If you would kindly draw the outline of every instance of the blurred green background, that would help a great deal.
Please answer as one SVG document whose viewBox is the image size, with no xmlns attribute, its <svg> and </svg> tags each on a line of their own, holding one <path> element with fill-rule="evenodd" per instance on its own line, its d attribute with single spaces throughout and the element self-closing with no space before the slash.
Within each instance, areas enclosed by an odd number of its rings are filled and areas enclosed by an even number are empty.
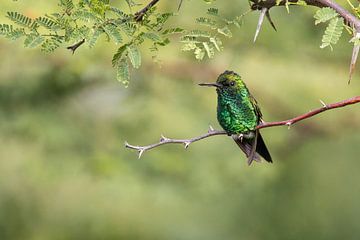
<svg viewBox="0 0 360 240">
<path fill-rule="evenodd" d="M 127 89 L 115 80 L 115 72 L 111 66 L 111 59 L 116 47 L 104 41 L 93 49 L 81 48 L 73 55 L 64 48 L 48 55 L 36 50 L 23 49 L 21 41 L 13 43 L 0 38 L 0 239 L 56 239 L 248 239 L 359 239 L 360 193 L 360 105 L 327 112 L 297 124 L 288 130 L 285 126 L 261 130 L 274 159 L 274 164 L 256 163 L 248 168 L 244 155 L 231 139 L 224 136 L 213 137 L 194 144 L 186 151 L 180 146 L 169 145 L 147 152 L 138 161 L 136 152 L 124 148 L 124 141 L 134 144 L 146 144 L 158 141 L 160 134 L 179 138 L 195 136 L 206 132 L 209 124 L 219 129 L 216 117 L 216 91 L 198 87 L 196 83 L 214 81 L 218 74 L 228 68 L 239 72 L 260 104 L 266 121 L 284 120 L 321 106 L 319 99 L 329 103 L 359 95 L 360 75 L 357 68 L 351 85 L 347 85 L 348 66 L 352 49 L 346 32 L 333 52 L 319 47 L 324 26 L 314 26 L 313 16 L 315 8 L 293 7 L 289 15 L 284 8 L 273 9 L 272 16 L 278 28 L 277 33 L 265 22 L 257 43 L 252 44 L 258 13 L 247 15 L 242 29 L 234 31 L 234 37 L 225 43 L 225 50 L 210 61 L 196 62 L 191 54 L 181 53 L 177 43 L 160 50 L 161 67 L 152 62 L 150 54 L 144 49 L 144 64 L 140 70 L 132 72 L 132 81 Z M 57 9 L 56 1 L 1 1 L 1 22 L 6 21 L 5 12 L 17 10 L 34 17 Z M 204 13 L 209 6 L 200 1 L 185 1 L 179 16 L 172 22 L 191 27 L 196 16 Z M 219 1 L 216 5 L 225 16 L 235 16 L 247 9 L 246 1 Z M 175 10 L 178 5 L 171 1 L 162 1 L 158 6 L 164 10 Z"/>
</svg>

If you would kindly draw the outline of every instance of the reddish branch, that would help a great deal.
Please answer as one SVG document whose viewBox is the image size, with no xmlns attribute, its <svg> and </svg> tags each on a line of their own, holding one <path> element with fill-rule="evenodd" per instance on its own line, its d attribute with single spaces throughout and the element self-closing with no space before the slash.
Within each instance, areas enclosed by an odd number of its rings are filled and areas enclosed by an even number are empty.
<svg viewBox="0 0 360 240">
<path fill-rule="evenodd" d="M 330 104 L 326 104 L 320 100 L 323 106 L 322 107 L 288 120 L 276 122 L 264 122 L 258 125 L 256 129 L 260 129 L 265 128 L 285 125 L 290 127 L 292 125 L 300 121 L 305 119 L 310 118 L 325 111 L 332 109 L 339 108 L 358 103 L 360 102 L 360 95 L 352 98 L 335 103 Z M 167 144 L 183 144 L 186 149 L 191 143 L 210 137 L 218 135 L 229 135 L 225 131 L 215 130 L 210 126 L 209 131 L 205 134 L 193 138 L 187 139 L 172 139 L 161 136 L 160 142 L 145 146 L 139 146 L 131 145 L 125 141 L 125 147 L 131 149 L 137 150 L 139 154 L 139 159 L 143 153 L 151 149 Z"/>
<path fill-rule="evenodd" d="M 355 16 L 349 12 L 344 8 L 332 0 L 304 0 L 308 6 L 309 5 L 314 6 L 322 8 L 323 7 L 329 7 L 335 10 L 350 26 L 355 26 L 356 30 L 360 32 L 360 20 Z M 264 8 L 269 9 L 273 7 L 278 5 L 276 5 L 276 0 L 251 0 L 252 3 L 251 8 L 254 10 L 260 10 Z M 300 0 L 284 0 L 279 3 L 280 6 L 284 5 L 288 2 L 292 3 L 296 3 Z"/>
</svg>

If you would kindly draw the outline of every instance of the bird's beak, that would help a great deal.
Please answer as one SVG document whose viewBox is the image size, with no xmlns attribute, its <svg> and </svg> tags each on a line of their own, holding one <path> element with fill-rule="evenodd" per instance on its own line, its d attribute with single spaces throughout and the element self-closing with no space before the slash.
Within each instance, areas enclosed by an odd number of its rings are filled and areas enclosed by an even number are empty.
<svg viewBox="0 0 360 240">
<path fill-rule="evenodd" d="M 197 85 L 201 86 L 212 87 L 221 87 L 221 84 L 217 83 L 200 83 Z"/>
</svg>

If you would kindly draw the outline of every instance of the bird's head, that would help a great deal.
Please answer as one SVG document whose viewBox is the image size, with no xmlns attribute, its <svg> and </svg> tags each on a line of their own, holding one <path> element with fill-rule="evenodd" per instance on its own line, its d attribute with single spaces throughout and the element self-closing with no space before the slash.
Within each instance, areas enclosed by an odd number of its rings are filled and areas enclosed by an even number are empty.
<svg viewBox="0 0 360 240">
<path fill-rule="evenodd" d="M 236 92 L 244 87 L 245 85 L 240 76 L 236 73 L 232 71 L 226 70 L 224 73 L 220 74 L 215 83 L 200 83 L 199 85 L 201 86 L 216 87 L 218 91 Z"/>
</svg>

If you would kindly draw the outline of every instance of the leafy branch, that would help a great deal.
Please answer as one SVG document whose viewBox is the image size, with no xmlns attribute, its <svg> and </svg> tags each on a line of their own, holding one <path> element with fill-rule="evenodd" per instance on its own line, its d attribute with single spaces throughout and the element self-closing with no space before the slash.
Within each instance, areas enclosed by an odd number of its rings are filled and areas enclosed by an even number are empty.
<svg viewBox="0 0 360 240">
<path fill-rule="evenodd" d="M 349 84 L 353 74 L 359 51 L 360 26 L 359 11 L 360 4 L 357 8 L 348 0 L 347 1 L 355 14 L 352 14 L 333 0 L 250 0 L 252 10 L 260 10 L 261 12 L 258 25 L 255 36 L 255 41 L 260 29 L 264 16 L 266 13 L 270 22 L 272 22 L 268 11 L 273 7 L 280 6 L 284 6 L 288 9 L 288 5 L 301 5 L 305 6 L 308 5 L 323 8 L 315 13 L 315 24 L 329 21 L 329 23 L 322 38 L 321 48 L 330 47 L 331 50 L 341 37 L 344 26 L 347 26 L 349 31 L 354 35 L 350 42 L 354 43 L 349 73 Z"/>
<path fill-rule="evenodd" d="M 322 107 L 311 111 L 288 120 L 273 122 L 261 122 L 255 129 L 260 129 L 278 126 L 287 126 L 289 127 L 298 122 L 312 117 L 321 113 L 328 110 L 339 108 L 358 103 L 360 103 L 360 96 L 355 96 L 355 97 L 338 102 L 330 104 L 326 104 L 320 100 Z M 220 130 L 214 130 L 210 125 L 208 132 L 202 135 L 193 138 L 187 139 L 173 139 L 165 137 L 161 134 L 160 142 L 144 146 L 132 145 L 125 141 L 125 147 L 131 149 L 138 150 L 138 157 L 140 158 L 144 152 L 163 145 L 170 144 L 183 144 L 186 150 L 189 146 L 189 145 L 200 140 L 214 136 L 221 135 L 228 135 L 226 131 Z"/>
</svg>

